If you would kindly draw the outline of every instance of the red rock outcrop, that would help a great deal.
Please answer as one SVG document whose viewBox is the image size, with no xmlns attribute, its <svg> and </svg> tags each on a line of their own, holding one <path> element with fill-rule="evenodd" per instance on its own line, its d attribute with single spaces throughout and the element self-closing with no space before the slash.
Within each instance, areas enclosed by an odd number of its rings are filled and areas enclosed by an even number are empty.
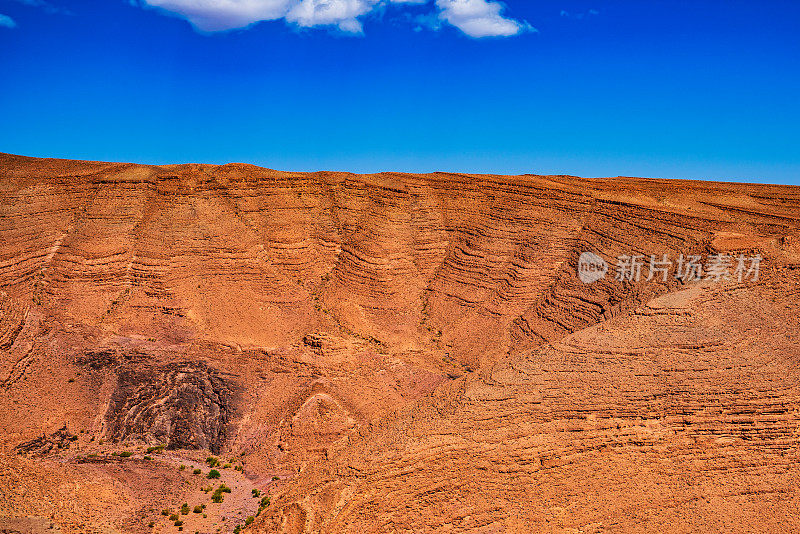
<svg viewBox="0 0 800 534">
<path fill-rule="evenodd" d="M 165 501 L 195 498 L 182 475 L 163 476 L 156 487 L 142 474 L 213 452 L 239 459 L 246 481 L 271 499 L 245 529 L 255 532 L 418 532 L 787 531 L 798 530 L 799 410 L 800 187 L 616 178 L 587 179 L 565 176 L 504 176 L 313 173 L 280 172 L 241 164 L 157 166 L 35 159 L 0 154 L 0 427 L 0 516 L 46 516 L 67 532 L 170 532 L 177 529 L 158 514 Z M 590 250 L 613 265 L 619 255 L 761 255 L 759 280 L 681 281 L 672 276 L 584 283 L 578 277 L 579 255 Z M 86 460 L 86 455 L 163 444 L 169 455 L 129 470 Z M 78 438 L 73 446 L 34 458 L 20 457 L 12 449 L 66 425 Z M 208 532 L 235 527 L 215 516 L 209 511 Z M 87 494 L 73 485 L 100 472 L 95 488 Z M 109 516 L 96 517 L 100 498 L 117 503 Z"/>
</svg>

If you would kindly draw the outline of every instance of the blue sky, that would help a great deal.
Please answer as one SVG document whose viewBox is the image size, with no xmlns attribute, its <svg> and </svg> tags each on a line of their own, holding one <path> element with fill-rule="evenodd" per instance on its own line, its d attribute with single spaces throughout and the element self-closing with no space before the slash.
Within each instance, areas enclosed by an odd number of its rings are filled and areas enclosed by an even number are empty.
<svg viewBox="0 0 800 534">
<path fill-rule="evenodd" d="M 284 170 L 429 171 L 565 174 L 588 176 L 624 175 L 800 184 L 800 3 L 795 0 L 591 1 L 387 0 L 0 0 L 0 151 L 26 155 L 151 163 L 242 161 Z"/>
</svg>

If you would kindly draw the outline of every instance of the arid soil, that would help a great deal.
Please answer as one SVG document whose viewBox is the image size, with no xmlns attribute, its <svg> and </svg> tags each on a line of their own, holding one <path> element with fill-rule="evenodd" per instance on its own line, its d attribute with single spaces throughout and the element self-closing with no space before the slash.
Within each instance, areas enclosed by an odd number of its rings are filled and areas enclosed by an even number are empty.
<svg viewBox="0 0 800 534">
<path fill-rule="evenodd" d="M 617 178 L 587 179 L 567 176 L 505 176 L 314 173 L 280 172 L 241 164 L 152 166 L 0 156 L 0 533 L 242 533 L 797 532 L 800 524 L 800 187 Z M 619 255 L 719 255 L 763 257 L 758 278 L 691 281 L 659 276 L 617 281 L 613 271 Z M 588 285 L 578 278 L 579 255 L 588 250 L 611 264 L 607 277 Z"/>
</svg>

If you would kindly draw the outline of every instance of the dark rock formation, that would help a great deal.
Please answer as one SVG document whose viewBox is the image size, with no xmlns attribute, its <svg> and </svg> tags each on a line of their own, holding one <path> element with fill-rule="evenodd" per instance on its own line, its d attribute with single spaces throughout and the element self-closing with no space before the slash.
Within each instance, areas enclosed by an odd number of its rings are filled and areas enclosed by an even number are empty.
<svg viewBox="0 0 800 534">
<path fill-rule="evenodd" d="M 219 372 L 209 367 L 204 362 L 186 362 L 154 366 L 123 367 L 119 370 L 118 385 L 112 396 L 106 418 L 110 437 L 115 440 L 141 440 L 149 444 L 164 443 L 168 449 L 209 449 L 214 452 L 219 452 L 226 437 L 226 431 L 231 415 L 231 389 Z"/>
<path fill-rule="evenodd" d="M 42 436 L 23 443 L 15 447 L 15 451 L 22 454 L 44 455 L 56 450 L 69 448 L 72 442 L 77 441 L 78 437 L 70 433 L 66 425 L 51 434 Z"/>
</svg>

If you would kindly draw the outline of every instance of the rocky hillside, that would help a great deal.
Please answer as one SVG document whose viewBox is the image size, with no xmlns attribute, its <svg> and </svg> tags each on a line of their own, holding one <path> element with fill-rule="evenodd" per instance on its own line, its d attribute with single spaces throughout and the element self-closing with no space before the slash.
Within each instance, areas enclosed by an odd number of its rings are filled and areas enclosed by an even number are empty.
<svg viewBox="0 0 800 534">
<path fill-rule="evenodd" d="M 49 160 L 0 155 L 0 438 L 0 529 L 54 523 L 64 532 L 128 533 L 215 532 L 599 532 L 791 531 L 800 529 L 800 452 L 800 187 L 621 178 L 587 179 L 565 176 L 505 176 L 315 173 L 286 173 L 241 164 L 161 166 Z M 590 284 L 579 277 L 583 252 L 592 252 L 609 267 L 606 276 Z M 697 280 L 672 272 L 696 255 L 704 260 Z M 624 268 L 631 257 L 642 260 L 641 277 Z M 670 262 L 670 272 L 651 269 L 655 259 Z M 723 272 L 711 265 L 714 258 L 728 261 Z"/>
</svg>

